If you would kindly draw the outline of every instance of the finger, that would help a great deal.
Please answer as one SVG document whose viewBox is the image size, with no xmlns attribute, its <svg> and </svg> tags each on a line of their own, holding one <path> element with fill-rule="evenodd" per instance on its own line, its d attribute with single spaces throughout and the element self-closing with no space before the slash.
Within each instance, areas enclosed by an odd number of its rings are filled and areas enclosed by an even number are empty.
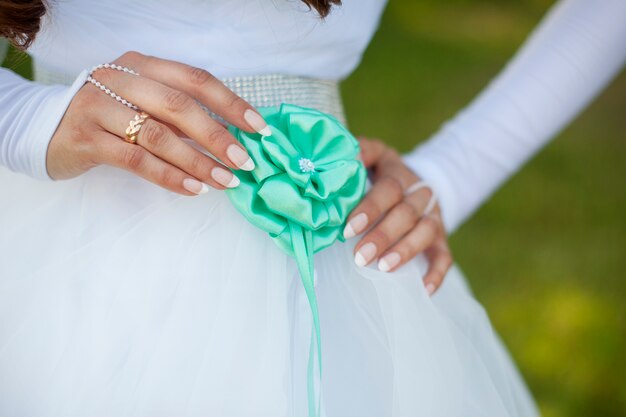
<svg viewBox="0 0 626 417">
<path fill-rule="evenodd" d="M 137 135 L 137 140 L 136 144 L 143 147 L 161 159 L 177 167 L 203 182 L 208 184 L 218 189 L 233 188 L 239 184 L 237 177 L 219 163 L 183 141 L 165 125 L 149 117 L 144 123 Z M 107 117 L 98 117 L 98 121 L 105 130 L 121 138 L 125 138 L 125 130 L 129 123 L 138 113 L 126 107 L 110 104 L 115 107 L 107 113 Z"/>
<path fill-rule="evenodd" d="M 142 147 L 125 142 L 119 138 L 106 132 L 101 132 L 94 136 L 97 155 L 94 159 L 99 163 L 114 166 L 131 172 L 153 183 L 173 192 L 189 196 L 203 194 L 208 191 L 208 187 L 197 179 L 157 157 Z"/>
<path fill-rule="evenodd" d="M 377 181 L 374 185 L 348 217 L 348 221 L 343 233 L 345 239 L 351 238 L 363 232 L 369 225 L 374 223 L 380 216 L 403 199 L 403 189 L 399 182 L 393 178 L 389 177 L 384 177 Z"/>
<path fill-rule="evenodd" d="M 369 168 L 375 165 L 381 158 L 385 151 L 386 147 L 381 141 L 377 140 L 368 139 L 363 137 L 359 137 L 359 142 L 361 146 L 361 157 L 365 167 Z"/>
<path fill-rule="evenodd" d="M 144 55 L 134 52 L 129 52 L 115 62 L 121 65 L 127 64 L 143 76 L 155 80 L 176 90 L 182 91 L 199 101 L 212 111 L 220 116 L 230 123 L 244 130 L 251 132 L 257 132 L 265 136 L 272 135 L 263 117 L 247 102 L 233 92 L 218 79 L 205 70 L 177 62 Z"/>
<path fill-rule="evenodd" d="M 438 290 L 442 283 L 446 274 L 454 262 L 446 243 L 442 242 L 441 244 L 433 246 L 426 251 L 426 255 L 429 262 L 429 267 L 423 279 L 425 287 L 430 296 Z"/>
<path fill-rule="evenodd" d="M 359 266 L 365 266 L 375 259 L 379 254 L 383 253 L 391 246 L 411 230 L 419 219 L 414 207 L 405 201 L 401 201 L 391 209 L 383 219 L 373 229 L 369 231 L 355 247 L 355 263 Z"/>
<path fill-rule="evenodd" d="M 425 211 L 433 197 L 433 192 L 430 187 L 426 186 L 410 194 L 405 196 L 405 199 L 415 207 L 416 207 L 419 214 L 422 215 L 429 214 L 424 212 Z"/>
<path fill-rule="evenodd" d="M 434 218 L 430 216 L 424 216 L 418 221 L 416 226 L 403 237 L 384 254 L 380 259 L 378 265 L 379 269 L 384 272 L 390 272 L 395 270 L 417 255 L 433 245 L 439 235 L 439 226 Z"/>
<path fill-rule="evenodd" d="M 222 126 L 211 118 L 198 104 L 193 98 L 182 92 L 145 77 L 133 75 L 109 69 L 102 69 L 93 74 L 95 78 L 122 97 L 131 102 L 152 116 L 164 122 L 174 125 L 186 135 L 196 141 L 213 155 L 232 168 L 237 168 L 250 171 L 254 168 L 254 163 L 250 158 L 247 152 L 235 138 Z"/>
<path fill-rule="evenodd" d="M 402 186 L 403 190 L 405 190 L 411 185 L 418 181 L 419 177 L 410 169 L 406 166 L 400 156 L 394 149 L 387 149 L 380 158 L 375 167 L 375 175 L 380 177 L 385 176 L 390 176 L 396 178 Z"/>
</svg>

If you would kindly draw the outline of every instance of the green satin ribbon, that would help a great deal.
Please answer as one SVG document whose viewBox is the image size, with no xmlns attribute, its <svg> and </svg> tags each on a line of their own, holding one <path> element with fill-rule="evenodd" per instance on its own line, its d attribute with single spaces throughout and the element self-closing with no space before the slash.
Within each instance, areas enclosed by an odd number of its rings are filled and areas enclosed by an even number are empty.
<svg viewBox="0 0 626 417">
<path fill-rule="evenodd" d="M 239 186 L 225 191 L 235 207 L 253 224 L 268 233 L 277 245 L 284 251 L 295 258 L 303 286 L 312 311 L 313 323 L 307 377 L 309 417 L 319 416 L 320 396 L 316 399 L 314 385 L 314 353 L 317 353 L 320 381 L 322 372 L 320 323 L 314 285 L 313 254 L 344 238 L 342 233 L 347 217 L 363 196 L 366 179 L 366 171 L 361 162 L 356 159 L 359 153 L 359 143 L 342 124 L 331 116 L 315 110 L 283 103 L 279 108 L 274 107 L 258 109 L 271 128 L 272 135 L 268 136 L 246 132 L 233 126 L 228 129 L 247 149 L 256 166 L 252 172 L 234 171 L 241 182 Z M 314 341 L 317 347 L 314 351 Z"/>
</svg>

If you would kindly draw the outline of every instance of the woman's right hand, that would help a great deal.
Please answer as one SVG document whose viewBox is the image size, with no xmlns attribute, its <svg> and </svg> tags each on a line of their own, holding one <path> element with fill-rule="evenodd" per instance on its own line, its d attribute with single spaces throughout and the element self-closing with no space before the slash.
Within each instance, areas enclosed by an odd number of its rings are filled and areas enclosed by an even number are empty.
<svg viewBox="0 0 626 417">
<path fill-rule="evenodd" d="M 199 102 L 230 123 L 248 132 L 269 133 L 269 127 L 253 107 L 226 87 L 223 83 L 206 71 L 183 64 L 148 56 L 135 52 L 128 52 L 112 63 L 135 70 L 140 76 L 112 69 L 98 69 L 92 76 L 118 95 L 132 103 L 150 115 L 137 135 L 136 145 L 125 141 L 125 130 L 137 112 L 117 101 L 89 82 L 78 91 L 58 127 L 48 147 L 47 160 L 48 173 L 54 179 L 66 179 L 75 177 L 98 165 L 110 165 L 127 170 L 171 191 L 186 195 L 195 195 L 208 191 L 206 184 L 221 189 L 238 186 L 239 181 L 225 166 L 235 169 L 252 170 L 255 166 L 244 147 L 220 124 L 209 116 L 200 106 Z M 222 164 L 199 151 L 181 138 L 189 137 L 218 159 Z"/>
</svg>

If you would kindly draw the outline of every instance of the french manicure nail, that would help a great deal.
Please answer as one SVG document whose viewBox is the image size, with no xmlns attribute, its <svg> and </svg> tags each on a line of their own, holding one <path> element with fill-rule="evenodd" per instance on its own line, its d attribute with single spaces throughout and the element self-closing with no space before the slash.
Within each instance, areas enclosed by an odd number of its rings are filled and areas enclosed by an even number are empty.
<svg viewBox="0 0 626 417">
<path fill-rule="evenodd" d="M 426 289 L 430 297 L 435 291 L 435 285 L 431 283 L 430 283 L 426 285 Z"/>
<path fill-rule="evenodd" d="M 388 272 L 400 263 L 401 259 L 400 255 L 396 252 L 391 252 L 379 260 L 378 267 L 380 271 L 384 272 Z"/>
<path fill-rule="evenodd" d="M 272 133 L 269 127 L 261 115 L 253 110 L 247 109 L 244 113 L 244 118 L 246 121 L 255 131 L 263 136 L 271 136 Z"/>
<path fill-rule="evenodd" d="M 354 261 L 357 266 L 361 267 L 365 266 L 372 261 L 376 254 L 377 249 L 375 244 L 370 242 L 363 245 L 355 255 Z"/>
<path fill-rule="evenodd" d="M 195 194 L 203 194 L 207 193 L 209 189 L 207 185 L 201 182 L 191 178 L 184 179 L 183 186 L 187 191 L 188 191 Z"/>
<path fill-rule="evenodd" d="M 214 167 L 211 172 L 211 175 L 215 181 L 228 188 L 234 188 L 240 184 L 240 180 L 234 174 L 227 170 L 220 167 Z"/>
<path fill-rule="evenodd" d="M 364 230 L 367 225 L 368 221 L 368 216 L 364 213 L 360 213 L 351 220 L 346 226 L 343 233 L 345 239 L 349 239 L 355 236 Z"/>
<path fill-rule="evenodd" d="M 242 148 L 235 144 L 231 144 L 226 151 L 227 155 L 234 164 L 239 168 L 246 171 L 251 171 L 255 168 L 255 164 L 246 152 Z"/>
</svg>

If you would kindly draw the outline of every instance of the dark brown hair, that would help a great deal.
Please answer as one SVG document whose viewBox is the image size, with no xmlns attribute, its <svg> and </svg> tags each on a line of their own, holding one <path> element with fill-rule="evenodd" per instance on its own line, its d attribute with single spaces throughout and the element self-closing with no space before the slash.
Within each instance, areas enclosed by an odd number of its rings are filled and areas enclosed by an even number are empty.
<svg viewBox="0 0 626 417">
<path fill-rule="evenodd" d="M 46 11 L 47 5 L 45 0 L 0 0 L 0 36 L 7 38 L 13 45 L 22 50 L 28 48 L 33 41 L 40 28 L 41 18 L 45 15 Z M 315 9 L 322 18 L 326 17 L 330 12 L 333 5 L 340 5 L 342 0 L 302 0 L 311 9 Z"/>
<path fill-rule="evenodd" d="M 25 49 L 31 44 L 40 28 L 40 22 L 46 11 L 46 2 L 42 0 L 0 0 L 0 36 L 7 38 L 12 44 L 21 49 Z"/>
<path fill-rule="evenodd" d="M 329 14 L 331 9 L 333 5 L 341 5 L 341 0 L 301 0 L 311 8 L 315 9 L 319 14 L 323 18 Z"/>
</svg>

